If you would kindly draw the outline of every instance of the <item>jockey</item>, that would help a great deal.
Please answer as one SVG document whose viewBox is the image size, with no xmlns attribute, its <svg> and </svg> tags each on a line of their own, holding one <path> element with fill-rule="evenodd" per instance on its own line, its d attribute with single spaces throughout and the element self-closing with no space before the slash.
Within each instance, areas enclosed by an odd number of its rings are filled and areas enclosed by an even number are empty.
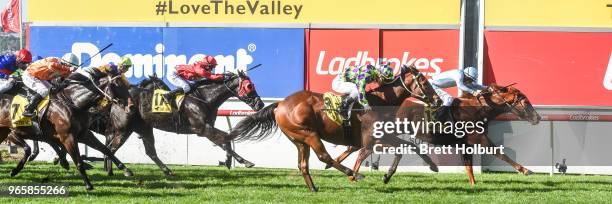
<svg viewBox="0 0 612 204">
<path fill-rule="evenodd" d="M 432 87 L 443 102 L 442 109 L 437 111 L 438 118 L 447 112 L 453 101 L 453 97 L 443 90 L 444 88 L 448 88 L 456 86 L 462 91 L 467 92 L 475 96 L 479 94 L 481 90 L 487 89 L 488 88 L 477 83 L 478 76 L 478 72 L 476 68 L 472 67 L 468 67 L 466 68 L 461 68 L 454 70 L 450 70 L 436 75 L 432 77 L 429 81 Z"/>
<path fill-rule="evenodd" d="M 0 93 L 3 93 L 11 89 L 15 83 L 15 78 L 20 78 L 22 70 L 25 69 L 32 60 L 32 55 L 27 49 L 23 49 L 18 51 L 14 54 L 9 54 L 0 56 Z"/>
<path fill-rule="evenodd" d="M 338 93 L 347 94 L 349 96 L 344 98 L 340 107 L 340 111 L 344 118 L 345 122 L 349 122 L 349 113 L 354 101 L 358 99 L 359 103 L 363 106 L 364 110 L 372 110 L 366 98 L 366 85 L 371 82 L 376 81 L 382 84 L 390 82 L 394 79 L 393 69 L 387 64 L 376 67 L 372 65 L 358 66 L 350 66 L 345 68 L 342 73 L 338 74 L 334 79 L 332 83 L 332 89 Z"/>
<path fill-rule="evenodd" d="M 23 116 L 30 117 L 34 116 L 35 108 L 42 99 L 48 95 L 51 85 L 48 81 L 52 80 L 59 77 L 65 78 L 73 71 L 75 70 L 78 63 L 78 58 L 73 54 L 71 53 L 62 59 L 54 57 L 48 57 L 34 62 L 28 66 L 22 77 L 24 85 L 35 92 L 29 98 L 29 103 L 26 107 Z"/>
<path fill-rule="evenodd" d="M 169 81 L 173 84 L 178 87 L 174 90 L 163 95 L 164 99 L 170 104 L 173 99 L 177 93 L 189 93 L 192 89 L 192 84 L 197 80 L 203 79 L 207 79 L 217 81 L 221 81 L 225 78 L 223 74 L 212 74 L 212 70 L 217 66 L 217 62 L 213 56 L 206 56 L 205 58 L 197 62 L 192 65 L 177 65 L 176 70 L 169 75 Z"/>
<path fill-rule="evenodd" d="M 91 67 L 81 68 L 75 72 L 86 77 L 91 80 L 94 80 L 94 77 L 99 78 L 106 75 L 117 76 L 121 75 L 121 78 L 125 85 L 129 87 L 130 84 L 124 74 L 126 72 L 133 66 L 132 62 L 130 58 L 125 56 L 121 57 L 119 62 L 116 66 L 113 62 L 97 67 Z"/>
</svg>

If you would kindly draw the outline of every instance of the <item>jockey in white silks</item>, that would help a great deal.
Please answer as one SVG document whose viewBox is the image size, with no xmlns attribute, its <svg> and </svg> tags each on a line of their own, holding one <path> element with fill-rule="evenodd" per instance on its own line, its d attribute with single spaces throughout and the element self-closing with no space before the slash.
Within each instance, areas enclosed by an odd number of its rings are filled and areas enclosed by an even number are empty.
<svg viewBox="0 0 612 204">
<path fill-rule="evenodd" d="M 457 87 L 461 90 L 469 93 L 475 96 L 479 94 L 481 90 L 487 89 L 487 87 L 477 83 L 478 75 L 478 70 L 473 67 L 466 67 L 453 70 L 446 71 L 436 75 L 432 77 L 429 81 L 432 87 L 443 102 L 441 109 L 437 111 L 438 115 L 439 116 L 448 112 L 448 108 L 452 103 L 454 99 L 450 94 L 443 90 L 445 88 Z"/>
</svg>

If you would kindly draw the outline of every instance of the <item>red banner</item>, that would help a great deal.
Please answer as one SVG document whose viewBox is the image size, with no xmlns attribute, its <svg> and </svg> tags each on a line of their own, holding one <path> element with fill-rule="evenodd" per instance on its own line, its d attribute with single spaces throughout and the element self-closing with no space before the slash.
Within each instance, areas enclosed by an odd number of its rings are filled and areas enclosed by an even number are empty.
<svg viewBox="0 0 612 204">
<path fill-rule="evenodd" d="M 1 16 L 3 32 L 11 32 L 20 33 L 21 31 L 20 19 L 19 0 L 11 0 L 7 5 L 5 9 L 1 12 L 0 16 Z"/>
<path fill-rule="evenodd" d="M 414 65 L 423 72 L 429 74 L 435 74 L 450 69 L 456 68 L 458 61 L 459 34 L 458 30 L 380 30 L 376 29 L 366 30 L 315 30 L 309 30 L 307 42 L 308 46 L 307 57 L 307 89 L 312 91 L 319 92 L 331 91 L 331 81 L 342 68 L 352 65 L 375 64 L 381 62 L 390 62 L 396 69 L 396 75 L 401 64 Z"/>
<path fill-rule="evenodd" d="M 575 105 L 598 106 L 612 106 L 612 33 L 560 32 L 512 32 L 486 31 L 485 36 L 485 67 L 484 74 L 485 84 L 494 82 L 501 85 L 517 83 L 516 87 L 525 93 L 533 104 L 542 105 Z"/>
</svg>

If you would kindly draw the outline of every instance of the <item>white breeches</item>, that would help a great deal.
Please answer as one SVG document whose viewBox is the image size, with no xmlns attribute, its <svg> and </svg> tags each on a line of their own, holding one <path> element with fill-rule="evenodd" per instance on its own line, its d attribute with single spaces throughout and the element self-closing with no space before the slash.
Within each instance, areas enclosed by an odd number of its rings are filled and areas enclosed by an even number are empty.
<svg viewBox="0 0 612 204">
<path fill-rule="evenodd" d="M 343 77 L 339 74 L 333 79 L 332 84 L 332 89 L 337 92 L 343 94 L 348 94 L 348 96 L 356 100 L 357 100 L 359 92 L 356 85 L 353 83 L 344 81 Z"/>
<path fill-rule="evenodd" d="M 25 73 L 24 71 L 22 78 L 24 85 L 37 93 L 43 97 L 47 96 L 51 87 L 50 83 L 46 81 L 42 81 L 32 76 L 26 71 Z"/>
<path fill-rule="evenodd" d="M 191 87 L 189 82 L 179 76 L 178 75 L 176 71 L 174 71 L 168 76 L 168 80 L 175 86 L 179 88 L 182 88 L 185 93 L 190 92 Z"/>
<path fill-rule="evenodd" d="M 430 81 L 430 83 L 432 87 L 443 102 L 442 106 L 449 106 L 452 104 L 453 98 L 453 97 L 441 88 L 435 85 Z"/>
</svg>

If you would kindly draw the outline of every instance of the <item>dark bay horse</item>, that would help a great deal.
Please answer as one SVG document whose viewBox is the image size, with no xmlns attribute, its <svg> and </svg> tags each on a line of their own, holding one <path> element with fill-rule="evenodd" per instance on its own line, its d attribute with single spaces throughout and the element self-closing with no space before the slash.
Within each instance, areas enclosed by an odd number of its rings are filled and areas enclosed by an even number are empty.
<svg viewBox="0 0 612 204">
<path fill-rule="evenodd" d="M 524 120 L 528 121 L 533 125 L 538 124 L 541 118 L 531 104 L 527 96 L 517 89 L 511 86 L 504 87 L 493 84 L 491 84 L 487 90 L 482 92 L 481 95 L 475 97 L 468 94 L 464 95 L 465 97 L 458 98 L 459 102 L 451 108 L 451 114 L 455 121 L 492 121 L 498 116 L 505 113 L 511 113 Z M 483 147 L 495 147 L 485 132 L 482 133 L 475 132 L 459 138 L 452 134 L 423 134 L 417 131 L 416 138 L 433 145 L 450 145 L 461 144 L 472 145 L 479 144 Z M 405 100 L 397 113 L 397 118 L 407 118 L 411 121 L 419 121 L 423 116 L 422 105 L 411 101 Z M 529 176 L 532 172 L 514 161 L 506 155 L 496 151 L 495 156 L 500 159 L 510 164 L 519 172 Z M 475 185 L 475 181 L 472 168 L 472 154 L 463 154 L 463 163 L 471 185 Z M 400 161 L 395 161 L 390 168 L 395 169 Z"/>
<path fill-rule="evenodd" d="M 38 140 L 47 142 L 54 148 L 61 147 L 60 158 L 65 157 L 66 152 L 71 156 L 85 184 L 87 190 L 92 190 L 93 187 L 86 173 L 83 161 L 81 160 L 77 142 L 83 143 L 101 152 L 112 159 L 119 169 L 125 170 L 125 176 L 132 176 L 132 172 L 120 161 L 113 155 L 110 150 L 94 137 L 92 133 L 88 130 L 89 124 L 89 116 L 88 109 L 98 104 L 99 101 L 104 98 L 116 104 L 126 105 L 129 95 L 126 85 L 117 77 L 111 78 L 110 76 L 102 78 L 102 80 L 96 79 L 93 81 L 99 81 L 99 85 L 95 85 L 79 74 L 72 74 L 68 79 L 69 85 L 58 92 L 50 94 L 50 101 L 46 112 L 41 117 L 39 124 L 40 133 L 36 127 L 29 126 L 23 127 L 11 127 L 10 108 L 12 97 L 11 95 L 4 95 L 0 96 L 0 128 L 2 128 L 2 133 L 7 133 L 6 129 L 10 128 L 8 136 L 12 140 L 17 140 L 17 145 L 25 144 L 24 139 Z M 11 173 L 12 176 L 16 175 L 23 167 L 23 165 L 29 156 L 30 151 L 26 151 L 26 153 L 18 165 Z M 3 141 L 6 138 L 0 138 Z M 1 137 L 6 135 L 0 134 Z"/>
<path fill-rule="evenodd" d="M 119 108 L 113 106 L 110 111 L 110 124 L 102 124 L 102 128 L 110 132 L 99 133 L 106 135 L 107 144 L 113 153 L 119 149 L 133 132 L 139 134 L 144 144 L 146 153 L 168 177 L 174 175 L 171 171 L 157 156 L 153 132 L 153 128 L 169 132 L 173 132 L 181 134 L 196 134 L 201 137 L 206 137 L 240 162 L 251 168 L 254 164 L 244 159 L 231 149 L 231 138 L 224 132 L 214 127 L 219 106 L 231 97 L 236 97 L 255 110 L 260 110 L 264 105 L 257 93 L 254 83 L 244 72 L 240 71 L 236 74 L 227 72 L 224 80 L 219 82 L 211 81 L 204 81 L 197 83 L 195 90 L 186 95 L 179 111 L 172 107 L 172 113 L 151 113 L 152 97 L 155 89 L 169 89 L 162 80 L 153 76 L 130 89 L 131 96 L 138 110 L 136 114 L 132 115 L 127 114 Z M 105 165 L 109 175 L 112 175 L 112 166 Z"/>
<path fill-rule="evenodd" d="M 400 143 L 412 144 L 411 142 L 385 139 L 374 139 L 371 135 L 371 123 L 376 117 L 372 110 L 365 114 L 359 111 L 353 111 L 353 117 L 351 117 L 352 129 L 352 137 L 348 140 L 344 138 L 343 128 L 329 118 L 324 111 L 325 107 L 322 94 L 308 91 L 300 91 L 287 97 L 282 101 L 270 105 L 239 122 L 230 134 L 238 141 L 247 140 L 261 140 L 272 135 L 271 133 L 279 127 L 289 140 L 293 142 L 298 150 L 298 167 L 301 171 L 307 186 L 313 192 L 318 190 L 315 186 L 309 173 L 308 160 L 311 147 L 320 160 L 342 172 L 352 180 L 357 180 L 364 177 L 357 172 L 358 168 L 352 170 L 333 160 L 326 150 L 321 140 L 336 144 L 359 148 L 372 146 L 375 142 L 391 146 Z M 403 66 L 400 75 L 391 83 L 383 85 L 367 94 L 367 98 L 373 106 L 387 105 L 392 106 L 397 106 L 410 96 L 434 103 L 439 103 L 439 99 L 425 77 L 414 67 Z M 429 157 L 425 155 L 419 155 L 431 165 L 435 166 Z M 363 125 L 364 129 L 359 128 Z"/>
</svg>

